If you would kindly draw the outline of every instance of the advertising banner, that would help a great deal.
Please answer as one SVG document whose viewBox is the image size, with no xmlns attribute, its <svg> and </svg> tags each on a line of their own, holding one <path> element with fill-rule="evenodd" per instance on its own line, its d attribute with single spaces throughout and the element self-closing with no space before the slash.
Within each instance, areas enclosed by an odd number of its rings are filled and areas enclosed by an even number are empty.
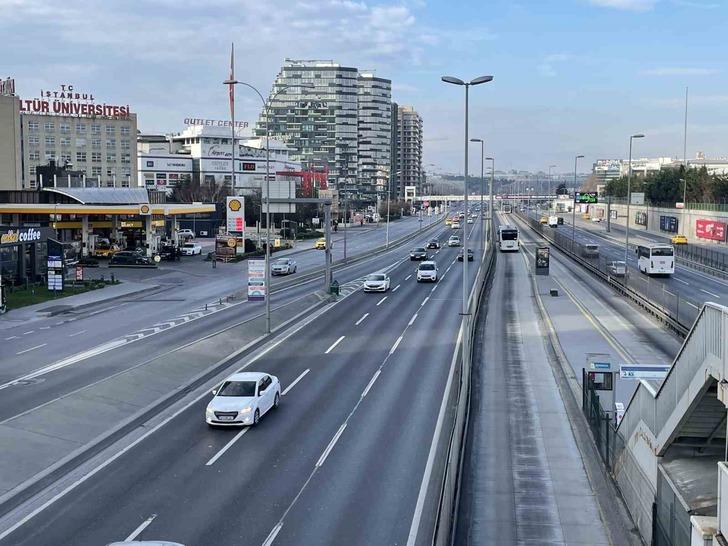
<svg viewBox="0 0 728 546">
<path fill-rule="evenodd" d="M 644 205 L 644 199 L 645 195 L 644 192 L 632 192 L 631 195 L 631 199 L 630 203 L 633 205 Z"/>
<path fill-rule="evenodd" d="M 575 203 L 584 204 L 594 204 L 598 203 L 598 192 L 575 192 Z"/>
<path fill-rule="evenodd" d="M 536 275 L 549 275 L 549 264 L 550 260 L 549 251 L 549 247 L 538 247 L 536 250 Z"/>
<path fill-rule="evenodd" d="M 248 260 L 248 301 L 264 301 L 266 297 L 266 292 L 265 263 L 265 259 L 261 258 L 252 258 Z"/>
<path fill-rule="evenodd" d="M 726 223 L 720 222 L 715 220 L 703 219 L 698 219 L 696 222 L 696 237 L 706 239 L 717 241 L 726 241 Z"/>
<path fill-rule="evenodd" d="M 678 233 L 678 217 L 670 216 L 660 215 L 660 230 L 672 233 Z"/>
<path fill-rule="evenodd" d="M 245 222 L 244 207 L 244 197 L 228 196 L 226 204 L 226 225 L 228 233 L 239 232 L 244 237 Z"/>
<path fill-rule="evenodd" d="M 63 291 L 64 275 L 64 270 L 63 257 L 59 255 L 48 255 L 47 260 L 47 288 L 51 291 Z"/>
<path fill-rule="evenodd" d="M 643 212 L 636 212 L 635 215 L 635 224 L 645 226 L 647 226 L 648 218 L 648 217 L 647 213 Z"/>
</svg>

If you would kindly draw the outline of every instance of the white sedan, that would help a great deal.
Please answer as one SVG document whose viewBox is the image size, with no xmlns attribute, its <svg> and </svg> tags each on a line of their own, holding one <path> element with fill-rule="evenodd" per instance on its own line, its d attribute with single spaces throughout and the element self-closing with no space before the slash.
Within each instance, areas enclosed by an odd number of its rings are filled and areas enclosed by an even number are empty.
<svg viewBox="0 0 728 546">
<path fill-rule="evenodd" d="M 202 246 L 198 243 L 185 243 L 181 248 L 182 255 L 188 256 L 197 255 L 201 255 L 202 251 Z"/>
<path fill-rule="evenodd" d="M 363 288 L 364 292 L 385 292 L 389 290 L 390 286 L 390 278 L 385 274 L 369 274 L 365 279 Z"/>
<path fill-rule="evenodd" d="M 256 425 L 261 417 L 271 409 L 279 406 L 281 395 L 281 388 L 278 378 L 269 374 L 257 372 L 241 372 L 232 375 L 217 388 L 212 391 L 214 396 L 206 408 L 205 417 L 207 424 L 211 426 L 227 426 Z"/>
</svg>

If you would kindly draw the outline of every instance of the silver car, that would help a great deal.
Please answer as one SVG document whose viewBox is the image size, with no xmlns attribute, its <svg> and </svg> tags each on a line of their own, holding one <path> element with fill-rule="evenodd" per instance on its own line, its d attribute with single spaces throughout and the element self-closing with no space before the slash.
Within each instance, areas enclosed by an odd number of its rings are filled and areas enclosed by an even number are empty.
<svg viewBox="0 0 728 546">
<path fill-rule="evenodd" d="M 609 275 L 617 277 L 624 277 L 626 274 L 626 263 L 623 261 L 612 261 L 607 263 L 607 270 Z"/>
<path fill-rule="evenodd" d="M 363 288 L 364 292 L 385 292 L 389 290 L 390 286 L 390 278 L 385 274 L 369 274 L 365 279 Z"/>
<path fill-rule="evenodd" d="M 271 268 L 271 275 L 286 275 L 291 274 L 296 272 L 297 268 L 297 264 L 293 259 L 289 258 L 279 258 L 272 263 Z"/>
</svg>

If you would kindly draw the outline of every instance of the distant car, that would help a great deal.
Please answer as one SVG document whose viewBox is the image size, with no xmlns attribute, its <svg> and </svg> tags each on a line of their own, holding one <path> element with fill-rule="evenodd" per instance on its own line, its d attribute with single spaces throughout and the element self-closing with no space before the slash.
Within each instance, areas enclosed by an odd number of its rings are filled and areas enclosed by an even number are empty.
<svg viewBox="0 0 728 546">
<path fill-rule="evenodd" d="M 468 257 L 468 261 L 473 261 L 474 259 L 473 250 L 469 248 L 467 249 Z M 459 261 L 463 261 L 463 248 L 459 250 L 457 260 Z"/>
<path fill-rule="evenodd" d="M 601 217 L 599 217 L 593 216 L 592 218 L 591 216 L 591 221 L 595 223 L 600 223 L 602 221 Z"/>
<path fill-rule="evenodd" d="M 438 239 L 433 239 L 428 242 L 427 247 L 429 249 L 439 249 L 441 245 Z"/>
<path fill-rule="evenodd" d="M 461 243 L 459 236 L 455 235 L 453 235 L 449 237 L 448 242 L 448 246 L 451 247 L 458 247 L 462 244 Z"/>
<path fill-rule="evenodd" d="M 438 269 L 436 263 L 433 261 L 425 261 L 418 266 L 416 278 L 417 282 L 429 281 L 430 282 L 436 282 L 438 278 Z"/>
<path fill-rule="evenodd" d="M 101 239 L 96 241 L 93 253 L 93 257 L 102 258 L 108 258 L 120 250 L 119 246 L 111 242 L 107 239 Z"/>
<path fill-rule="evenodd" d="M 671 243 L 674 244 L 688 244 L 688 240 L 686 236 L 681 234 L 678 234 L 671 237 Z"/>
<path fill-rule="evenodd" d="M 109 261 L 109 266 L 148 266 L 153 265 L 152 259 L 136 251 L 121 251 L 114 254 Z"/>
<path fill-rule="evenodd" d="M 189 242 L 182 245 L 181 250 L 182 255 L 189 256 L 197 255 L 201 255 L 202 251 L 202 246 L 198 243 L 189 243 Z"/>
<path fill-rule="evenodd" d="M 297 269 L 297 264 L 294 259 L 288 258 L 279 258 L 274 261 L 271 266 L 271 275 L 286 275 L 295 273 Z"/>
<path fill-rule="evenodd" d="M 541 216 L 539 220 L 540 224 L 547 224 L 548 222 L 548 217 L 546 216 Z"/>
<path fill-rule="evenodd" d="M 626 274 L 626 263 L 623 261 L 612 261 L 607 264 L 607 268 L 608 272 L 611 276 L 620 277 L 624 277 Z"/>
<path fill-rule="evenodd" d="M 471 217 L 469 217 L 466 222 L 468 223 L 466 224 L 473 224 L 474 222 L 473 218 Z"/>
<path fill-rule="evenodd" d="M 181 229 L 176 233 L 178 233 L 178 237 L 183 240 L 193 239 L 196 237 L 195 236 L 194 232 L 190 229 Z"/>
<path fill-rule="evenodd" d="M 560 216 L 558 216 L 557 219 L 557 225 L 563 225 L 564 223 L 564 218 Z"/>
<path fill-rule="evenodd" d="M 205 419 L 208 425 L 213 426 L 221 425 L 226 426 L 256 425 L 261 417 L 271 409 L 279 406 L 281 395 L 281 387 L 277 377 L 265 373 L 253 372 L 239 372 L 229 377 L 218 387 L 212 390 L 214 396 L 205 410 Z"/>
<path fill-rule="evenodd" d="M 452 222 L 452 219 L 450 218 L 446 218 L 445 221 L 445 225 L 447 226 L 451 226 Z"/>
<path fill-rule="evenodd" d="M 315 245 L 315 249 L 321 250 L 325 250 L 326 248 L 326 240 L 325 238 L 321 238 L 316 241 Z"/>
<path fill-rule="evenodd" d="M 451 228 L 454 229 L 460 229 L 461 226 L 459 221 L 458 220 L 454 220 L 451 225 Z"/>
<path fill-rule="evenodd" d="M 548 222 L 549 227 L 556 228 L 558 225 L 558 217 L 554 215 L 550 216 L 549 215 Z"/>
<path fill-rule="evenodd" d="M 416 247 L 410 251 L 410 260 L 427 260 L 428 256 L 427 250 L 423 247 Z"/>
<path fill-rule="evenodd" d="M 588 243 L 583 245 L 582 252 L 582 256 L 588 258 L 595 258 L 599 257 L 599 245 L 592 243 Z"/>
<path fill-rule="evenodd" d="M 385 292 L 389 290 L 390 286 L 390 278 L 385 274 L 369 274 L 365 279 L 363 289 L 364 292 Z"/>
</svg>

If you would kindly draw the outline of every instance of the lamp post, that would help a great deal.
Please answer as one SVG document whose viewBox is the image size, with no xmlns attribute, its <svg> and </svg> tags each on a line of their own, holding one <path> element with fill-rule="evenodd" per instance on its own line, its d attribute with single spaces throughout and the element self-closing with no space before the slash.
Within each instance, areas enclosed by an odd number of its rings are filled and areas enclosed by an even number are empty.
<svg viewBox="0 0 728 546">
<path fill-rule="evenodd" d="M 551 172 L 553 168 L 556 168 L 556 165 L 549 165 L 548 170 L 548 184 L 547 195 L 551 197 L 552 186 L 553 181 L 552 174 Z"/>
<path fill-rule="evenodd" d="M 493 223 L 493 217 L 494 211 L 493 198 L 494 176 L 494 169 L 495 171 L 494 163 L 495 159 L 491 157 L 487 157 L 486 160 L 491 161 L 491 175 L 489 191 L 489 197 L 488 218 L 489 230 L 488 232 L 490 241 L 492 242 L 494 238 Z"/>
<path fill-rule="evenodd" d="M 635 134 L 630 136 L 629 147 L 629 155 L 627 196 L 627 202 L 625 244 L 624 256 L 625 266 L 625 271 L 627 267 L 627 261 L 629 238 L 630 205 L 631 199 L 631 189 L 632 167 L 632 157 L 633 139 L 640 138 L 644 138 L 645 134 Z"/>
<path fill-rule="evenodd" d="M 575 242 L 575 221 L 576 199 L 577 171 L 578 160 L 585 157 L 582 155 L 576 155 L 574 162 L 574 185 L 573 189 L 572 220 L 572 240 L 571 249 L 572 253 L 574 252 Z"/>
<path fill-rule="evenodd" d="M 261 99 L 265 116 L 266 160 L 265 194 L 266 206 L 266 250 L 265 254 L 266 302 L 266 333 L 271 334 L 271 306 L 270 302 L 271 296 L 270 253 L 270 152 L 269 141 L 270 137 L 269 122 L 270 113 L 268 107 L 269 103 L 282 93 L 293 87 L 304 88 L 314 88 L 313 84 L 307 84 L 303 83 L 293 86 L 282 86 L 271 96 L 268 103 L 258 89 L 250 84 L 230 78 L 222 83 L 231 87 L 235 85 L 243 85 L 253 90 Z M 235 143 L 234 120 L 234 107 L 231 111 L 233 130 L 233 169 L 232 171 L 233 179 L 232 183 L 234 188 L 234 153 Z"/>
<path fill-rule="evenodd" d="M 481 212 L 481 234 L 482 238 L 483 250 L 482 254 L 485 255 L 485 250 L 486 234 L 485 229 L 486 225 L 484 220 L 482 218 L 484 203 L 484 191 L 485 187 L 484 170 L 484 148 L 485 142 L 483 139 L 475 138 L 471 138 L 469 142 L 481 143 L 481 194 L 480 198 Z"/>
<path fill-rule="evenodd" d="M 458 78 L 450 76 L 444 76 L 440 79 L 446 83 L 465 87 L 465 112 L 464 135 L 464 204 L 466 213 L 468 209 L 468 190 L 467 186 L 468 176 L 468 131 L 469 87 L 492 81 L 493 75 L 484 75 L 467 82 Z M 466 222 L 464 227 L 463 246 L 463 266 L 462 289 L 462 316 L 467 315 L 468 309 L 468 266 L 467 253 L 468 243 Z M 463 342 L 463 362 L 467 362 L 467 344 Z"/>
</svg>

